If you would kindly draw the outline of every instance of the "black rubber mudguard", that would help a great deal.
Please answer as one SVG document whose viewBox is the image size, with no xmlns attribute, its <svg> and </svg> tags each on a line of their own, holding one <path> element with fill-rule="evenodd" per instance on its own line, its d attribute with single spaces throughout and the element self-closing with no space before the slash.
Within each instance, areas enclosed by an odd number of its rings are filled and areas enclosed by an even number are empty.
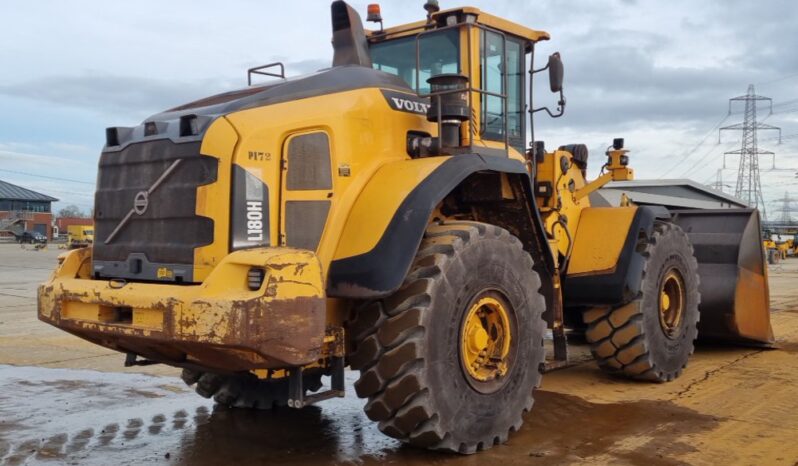
<svg viewBox="0 0 798 466">
<path fill-rule="evenodd" d="M 333 297 L 358 298 L 379 298 L 390 294 L 400 286 L 411 265 L 435 207 L 464 180 L 473 173 L 484 171 L 518 174 L 524 176 L 528 199 L 533 199 L 531 180 L 523 162 L 505 157 L 471 154 L 461 154 L 450 158 L 439 166 L 404 199 L 375 247 L 370 252 L 331 262 L 327 282 L 327 295 Z M 534 208 L 533 222 L 540 237 L 538 243 L 548 248 L 538 210 Z M 547 249 L 542 255 L 551 258 Z"/>
</svg>

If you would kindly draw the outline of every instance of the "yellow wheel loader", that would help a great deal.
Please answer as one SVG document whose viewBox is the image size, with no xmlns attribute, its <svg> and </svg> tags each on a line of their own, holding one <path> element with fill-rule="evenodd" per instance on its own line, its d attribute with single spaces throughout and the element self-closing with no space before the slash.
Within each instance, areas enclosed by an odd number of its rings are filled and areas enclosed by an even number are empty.
<svg viewBox="0 0 798 466">
<path fill-rule="evenodd" d="M 793 246 L 792 240 L 783 240 L 779 239 L 781 240 L 776 244 L 776 248 L 779 255 L 782 260 L 786 259 L 792 252 Z"/>
<path fill-rule="evenodd" d="M 183 379 L 200 394 L 228 406 L 266 409 L 281 406 L 297 408 L 344 394 L 344 371 L 347 365 L 361 374 L 354 388 L 383 433 L 412 445 L 467 454 L 504 442 L 522 423 L 544 370 L 567 364 L 567 327 L 583 331 L 601 368 L 618 376 L 661 382 L 680 376 L 698 337 L 765 346 L 773 342 L 758 212 L 751 209 L 683 210 L 624 202 L 614 207 L 591 207 L 590 196 L 609 182 L 633 179 L 628 152 L 619 138 L 607 149 L 599 178 L 587 181 L 588 149 L 579 143 L 549 148 L 531 137 L 534 114 L 544 111 L 555 118 L 564 112 L 563 69 L 559 54 L 552 54 L 542 68 L 533 67 L 535 48 L 550 35 L 469 7 L 440 10 L 435 1 L 426 2 L 426 19 L 385 29 L 377 6 L 370 6 L 368 20 L 379 23 L 379 30 L 365 31 L 357 13 L 341 0 L 332 4 L 333 66 L 305 76 L 285 78 L 281 63 L 251 69 L 249 78 L 267 75 L 275 80 L 189 103 L 152 116 L 136 127 L 109 127 L 100 160 L 95 205 L 95 243 L 62 255 L 55 273 L 39 290 L 39 319 L 100 345 L 126 353 L 126 365 L 164 363 L 183 368 Z M 532 78 L 545 71 L 558 103 L 556 109 L 532 106 Z M 546 356 L 547 326 L 551 331 L 553 354 Z"/>
</svg>

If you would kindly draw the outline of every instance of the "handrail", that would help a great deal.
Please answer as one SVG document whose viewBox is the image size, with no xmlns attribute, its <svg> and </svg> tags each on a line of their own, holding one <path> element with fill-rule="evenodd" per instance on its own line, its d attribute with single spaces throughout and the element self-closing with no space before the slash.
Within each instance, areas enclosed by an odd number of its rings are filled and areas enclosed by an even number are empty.
<svg viewBox="0 0 798 466">
<path fill-rule="evenodd" d="M 276 62 L 268 64 L 248 69 L 248 85 L 251 86 L 252 84 L 252 75 L 255 74 L 274 77 L 285 79 L 285 68 L 283 62 Z M 280 69 L 279 74 L 271 72 L 262 71 L 269 68 L 276 67 L 277 65 Z"/>
</svg>

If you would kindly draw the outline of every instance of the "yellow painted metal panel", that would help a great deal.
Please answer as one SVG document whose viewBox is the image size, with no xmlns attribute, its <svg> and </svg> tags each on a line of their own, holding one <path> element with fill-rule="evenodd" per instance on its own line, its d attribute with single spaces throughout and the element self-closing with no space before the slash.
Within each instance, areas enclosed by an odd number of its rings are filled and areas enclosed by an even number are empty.
<svg viewBox="0 0 798 466">
<path fill-rule="evenodd" d="M 219 118 L 213 122 L 205 134 L 201 148 L 202 154 L 217 158 L 219 162 L 216 182 L 208 185 L 197 187 L 196 214 L 213 219 L 214 223 L 214 240 L 212 244 L 202 247 L 196 248 L 194 254 L 194 279 L 198 281 L 204 280 L 212 270 L 228 253 L 230 211 L 230 185 L 232 156 L 238 140 L 238 136 L 232 125 L 224 118 Z"/>
<path fill-rule="evenodd" d="M 91 303 L 87 303 L 72 301 L 64 301 L 62 307 L 62 317 L 67 319 L 92 321 L 99 322 L 113 322 L 115 315 L 115 311 L 111 308 Z"/>
<path fill-rule="evenodd" d="M 341 236 L 344 240 L 339 243 L 334 257 L 336 260 L 368 252 L 374 248 L 404 199 L 436 168 L 450 157 L 433 157 L 390 163 L 380 168 L 363 190 L 352 208 Z"/>
<path fill-rule="evenodd" d="M 328 219 L 316 253 L 325 271 L 333 258 L 343 257 L 336 250 L 340 240 L 353 230 L 343 231 L 351 210 L 360 197 L 362 191 L 383 165 L 410 160 L 406 152 L 408 130 L 424 131 L 434 135 L 438 127 L 426 121 L 425 115 L 392 110 L 378 88 L 349 91 L 249 109 L 233 113 L 227 117 L 239 133 L 241 139 L 234 156 L 234 161 L 263 180 L 270 188 L 271 238 L 277 238 L 282 220 L 280 216 L 280 185 L 281 171 L 279 161 L 283 149 L 293 135 L 315 131 L 323 131 L 329 136 L 332 159 L 333 190 L 306 191 L 292 191 L 290 195 L 295 200 L 329 199 L 331 203 Z M 346 239 L 348 250 L 361 244 L 375 245 L 383 231 L 370 227 L 354 228 L 357 238 L 351 246 Z M 381 178 L 381 186 L 375 191 L 390 191 L 394 197 L 410 191 L 395 184 L 400 182 L 394 179 Z M 393 212 L 387 204 L 383 209 L 371 210 L 373 225 L 386 226 Z M 251 152 L 269 154 L 269 160 L 252 159 L 248 156 Z M 362 248 L 358 246 L 357 251 L 366 252 Z"/>
<path fill-rule="evenodd" d="M 570 240 L 577 242 L 575 238 L 579 227 L 582 212 L 590 206 L 589 198 L 577 195 L 587 184 L 581 169 L 572 160 L 572 154 L 564 150 L 557 150 L 545 155 L 542 162 L 537 164 L 536 180 L 540 184 L 547 182 L 553 187 L 553 195 L 547 199 L 542 197 L 536 197 L 546 231 L 554 238 L 553 251 L 565 256 L 571 247 Z M 566 224 L 571 240 L 564 230 Z M 560 163 L 564 157 L 565 163 Z"/>
<path fill-rule="evenodd" d="M 476 15 L 478 23 L 503 31 L 507 33 L 533 41 L 547 40 L 551 37 L 548 32 L 532 29 L 499 17 L 483 12 L 479 8 L 467 6 L 443 10 L 433 15 L 436 16 L 441 16 L 449 14 L 453 12 L 461 12 Z M 387 28 L 383 32 L 371 31 L 367 31 L 367 35 L 372 37 L 378 34 L 394 37 L 400 37 L 408 35 L 416 34 L 422 30 L 427 24 L 427 20 L 423 20 Z"/>
<path fill-rule="evenodd" d="M 567 272 L 569 276 L 611 271 L 615 268 L 626 239 L 628 231 L 635 214 L 637 207 L 593 207 L 582 210 L 579 224 L 574 241 L 574 245 Z"/>
<path fill-rule="evenodd" d="M 158 309 L 138 308 L 134 308 L 132 311 L 132 325 L 135 327 L 139 327 L 157 330 L 162 330 L 163 324 L 163 311 Z"/>
<path fill-rule="evenodd" d="M 202 285 L 171 285 L 129 282 L 124 284 L 111 281 L 74 278 L 81 263 L 81 250 L 72 251 L 66 256 L 50 280 L 38 288 L 38 310 L 40 319 L 95 341 L 98 335 L 104 335 L 101 344 L 117 349 L 111 342 L 123 342 L 130 338 L 129 343 L 135 345 L 143 339 L 151 338 L 158 342 L 170 341 L 173 346 L 193 354 L 196 360 L 202 360 L 208 354 L 196 343 L 217 345 L 231 349 L 223 360 L 231 363 L 230 370 L 248 370 L 259 365 L 301 365 L 317 361 L 321 354 L 326 322 L 324 288 L 319 261 L 312 252 L 288 248 L 256 248 L 229 253 L 213 270 Z M 259 289 L 249 290 L 247 273 L 254 267 L 264 271 L 264 281 Z"/>
</svg>

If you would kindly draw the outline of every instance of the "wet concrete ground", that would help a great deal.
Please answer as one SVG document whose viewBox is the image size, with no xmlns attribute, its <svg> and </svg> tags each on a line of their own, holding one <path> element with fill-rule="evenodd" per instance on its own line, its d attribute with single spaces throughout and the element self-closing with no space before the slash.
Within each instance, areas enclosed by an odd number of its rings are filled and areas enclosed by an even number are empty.
<svg viewBox="0 0 798 466">
<path fill-rule="evenodd" d="M 285 408 L 271 413 L 221 408 L 185 387 L 173 368 L 162 366 L 123 368 L 121 355 L 96 347 L 35 320 L 35 284 L 46 278 L 58 250 L 28 252 L 16 246 L 0 245 L 0 365 L 0 407 L 0 464 L 176 464 L 181 465 L 254 464 L 465 464 L 634 464 L 638 465 L 713 464 L 798 464 L 798 272 L 798 259 L 791 259 L 771 269 L 772 318 L 781 350 L 700 346 L 683 376 L 670 384 L 635 383 L 606 376 L 577 352 L 578 363 L 567 369 L 546 374 L 533 411 L 526 416 L 524 427 L 505 445 L 468 457 L 441 454 L 408 448 L 382 435 L 362 412 L 363 401 L 353 396 L 354 373 L 348 373 L 348 396 L 343 399 L 335 399 L 298 411 Z"/>
<path fill-rule="evenodd" d="M 137 374 L 104 373 L 94 371 L 0 366 L 0 456 L 9 465 L 52 461 L 70 464 L 140 464 L 144 463 L 197 464 L 262 464 L 266 462 L 284 464 L 306 464 L 318 458 L 340 462 L 367 459 L 377 460 L 399 447 L 398 443 L 385 438 L 362 414 L 362 402 L 354 397 L 327 403 L 330 408 L 311 407 L 298 411 L 284 409 L 272 412 L 226 409 L 198 396 L 178 379 Z"/>
<path fill-rule="evenodd" d="M 53 462 L 72 464 L 132 464 L 163 463 L 193 465 L 239 464 L 312 464 L 325 462 L 343 464 L 426 464 L 473 463 L 477 457 L 462 457 L 415 450 L 382 435 L 362 413 L 363 402 L 352 395 L 298 411 L 285 408 L 272 412 L 230 409 L 214 405 L 185 388 L 179 379 L 142 375 L 28 367 L 0 366 L 0 455 L 7 465 Z M 668 403 L 649 401 L 620 404 L 593 404 L 575 396 L 539 391 L 535 413 L 506 446 L 478 454 L 479 461 L 499 460 L 514 463 L 561 463 L 592 456 L 630 435 L 655 428 L 683 433 L 712 429 L 718 420 Z M 617 458 L 641 463 L 676 464 L 668 460 L 652 461 L 658 451 L 689 450 L 689 445 L 675 445 L 669 440 L 649 443 L 644 451 L 633 450 Z M 664 422 L 651 424 L 650 416 L 660 416 Z"/>
</svg>

